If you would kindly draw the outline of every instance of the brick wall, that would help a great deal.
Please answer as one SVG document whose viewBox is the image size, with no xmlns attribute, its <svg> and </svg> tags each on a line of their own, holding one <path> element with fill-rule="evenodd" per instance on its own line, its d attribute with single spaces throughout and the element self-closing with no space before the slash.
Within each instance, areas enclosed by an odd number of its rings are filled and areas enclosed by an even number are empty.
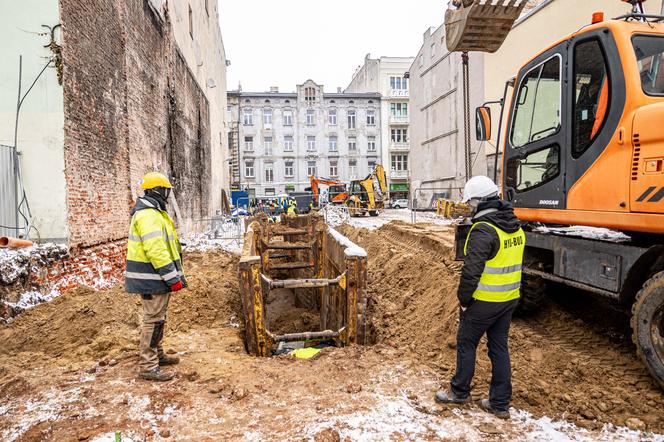
<svg viewBox="0 0 664 442">
<path fill-rule="evenodd" d="M 127 234 L 130 210 L 139 191 L 138 186 L 141 177 L 148 171 L 157 170 L 172 176 L 182 216 L 178 221 L 181 226 L 191 225 L 192 220 L 209 217 L 210 211 L 208 200 L 210 185 L 209 107 L 202 90 L 177 52 L 168 16 L 163 19 L 152 10 L 147 0 L 100 0 L 92 2 L 77 0 L 60 0 L 63 31 L 63 79 L 65 110 L 65 172 L 67 188 L 68 222 L 70 245 L 74 247 L 86 247 L 125 238 Z"/>
</svg>

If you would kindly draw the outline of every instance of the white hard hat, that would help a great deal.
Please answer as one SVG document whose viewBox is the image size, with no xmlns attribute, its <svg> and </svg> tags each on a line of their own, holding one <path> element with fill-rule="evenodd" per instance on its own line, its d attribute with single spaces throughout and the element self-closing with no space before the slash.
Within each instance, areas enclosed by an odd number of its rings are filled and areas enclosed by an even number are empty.
<svg viewBox="0 0 664 442">
<path fill-rule="evenodd" d="M 463 202 L 467 202 L 474 198 L 482 198 L 497 195 L 499 192 L 497 185 L 489 178 L 485 176 L 474 176 L 465 185 L 463 195 Z"/>
</svg>

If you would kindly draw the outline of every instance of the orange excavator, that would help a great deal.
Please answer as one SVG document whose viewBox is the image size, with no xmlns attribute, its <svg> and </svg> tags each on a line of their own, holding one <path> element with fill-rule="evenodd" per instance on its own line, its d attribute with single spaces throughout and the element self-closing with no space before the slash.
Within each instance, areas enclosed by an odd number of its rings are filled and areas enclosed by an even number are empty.
<svg viewBox="0 0 664 442">
<path fill-rule="evenodd" d="M 588 25 L 544 49 L 521 67 L 515 78 L 508 80 L 501 103 L 507 115 L 504 138 L 500 137 L 503 122 L 499 121 L 499 142 L 503 143 L 502 193 L 504 198 L 512 202 L 517 215 L 525 224 L 527 241 L 522 282 L 522 306 L 528 309 L 536 308 L 546 295 L 546 282 L 564 284 L 610 300 L 630 314 L 634 341 L 639 355 L 657 382 L 664 388 L 664 127 L 664 16 L 646 14 L 640 0 L 622 0 L 632 5 L 631 12 L 607 21 L 601 12 L 594 14 Z M 477 140 L 484 141 L 491 139 L 491 118 L 487 108 L 479 108 L 476 113 Z M 458 243 L 464 240 L 468 229 L 462 224 L 457 229 Z M 513 88 L 510 101 L 507 93 Z"/>
<path fill-rule="evenodd" d="M 345 202 L 349 195 L 346 184 L 340 181 L 327 178 L 316 177 L 312 175 L 313 176 L 309 176 L 310 183 L 310 187 L 305 189 L 307 191 L 311 191 L 313 194 L 313 202 L 315 207 L 319 207 L 320 203 L 319 199 L 320 191 L 320 185 L 324 185 L 328 186 L 328 199 L 331 204 L 342 204 Z"/>
</svg>

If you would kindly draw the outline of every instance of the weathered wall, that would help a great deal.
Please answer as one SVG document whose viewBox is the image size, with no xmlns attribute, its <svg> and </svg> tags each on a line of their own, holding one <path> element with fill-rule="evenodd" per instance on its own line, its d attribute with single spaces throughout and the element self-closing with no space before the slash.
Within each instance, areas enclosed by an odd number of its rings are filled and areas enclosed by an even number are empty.
<svg viewBox="0 0 664 442">
<path fill-rule="evenodd" d="M 63 140 L 64 134 L 63 90 L 58 81 L 57 69 L 53 65 L 45 70 L 25 99 L 20 114 L 17 146 L 21 156 L 23 177 L 28 201 L 34 218 L 33 222 L 38 231 L 31 230 L 31 238 L 39 237 L 53 241 L 64 242 L 67 236 L 65 202 L 65 192 Z M 23 95 L 55 52 L 49 46 L 51 35 L 44 26 L 56 27 L 60 20 L 57 0 L 0 1 L 0 26 L 2 37 L 0 50 L 0 144 L 13 147 L 19 72 L 19 56 L 23 55 L 22 90 Z M 13 226 L 16 222 L 13 201 L 4 200 L 0 202 L 0 224 Z M 9 174 L 8 165 L 0 159 L 0 174 Z M 60 31 L 58 27 L 54 33 L 56 45 L 60 42 Z M 6 208 L 2 203 L 11 205 L 11 213 L 3 212 Z M 13 230 L 4 233 L 16 234 Z M 0 189 L 0 199 L 4 197 Z"/>
<path fill-rule="evenodd" d="M 101 0 L 97 2 L 82 2 L 78 0 L 61 0 L 61 14 L 64 32 L 63 57 L 64 61 L 65 127 L 65 175 L 67 183 L 68 220 L 71 246 L 89 246 L 126 237 L 130 209 L 139 192 L 138 185 L 141 176 L 148 171 L 157 170 L 172 176 L 181 211 L 180 227 L 186 229 L 194 220 L 209 216 L 210 203 L 204 202 L 210 194 L 209 112 L 207 100 L 176 49 L 167 12 L 162 16 L 145 0 Z"/>
</svg>

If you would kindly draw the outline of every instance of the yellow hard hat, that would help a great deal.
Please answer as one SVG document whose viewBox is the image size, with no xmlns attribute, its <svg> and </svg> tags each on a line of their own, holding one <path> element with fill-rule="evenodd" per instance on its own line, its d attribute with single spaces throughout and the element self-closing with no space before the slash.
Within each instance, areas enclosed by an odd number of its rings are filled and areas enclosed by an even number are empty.
<svg viewBox="0 0 664 442">
<path fill-rule="evenodd" d="M 158 187 L 171 188 L 173 187 L 170 182 L 168 178 L 164 175 L 158 172 L 151 172 L 146 174 L 143 178 L 141 182 L 141 188 L 145 190 L 154 188 Z"/>
</svg>

